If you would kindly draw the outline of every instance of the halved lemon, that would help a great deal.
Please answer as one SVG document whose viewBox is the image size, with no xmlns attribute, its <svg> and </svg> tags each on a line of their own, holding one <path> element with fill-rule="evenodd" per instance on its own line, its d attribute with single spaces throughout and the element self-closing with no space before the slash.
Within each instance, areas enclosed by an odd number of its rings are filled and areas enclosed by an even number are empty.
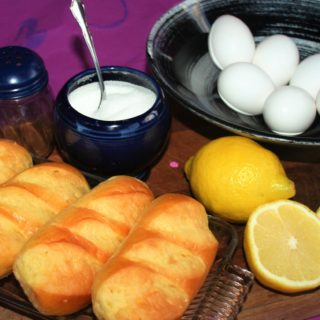
<svg viewBox="0 0 320 320">
<path fill-rule="evenodd" d="M 290 200 L 280 200 L 259 206 L 250 216 L 245 228 L 244 241 L 244 248 L 248 264 L 250 268 L 260 282 L 266 286 L 275 290 L 288 293 L 305 291 L 320 286 L 320 219 L 306 206 L 298 202 Z"/>
</svg>

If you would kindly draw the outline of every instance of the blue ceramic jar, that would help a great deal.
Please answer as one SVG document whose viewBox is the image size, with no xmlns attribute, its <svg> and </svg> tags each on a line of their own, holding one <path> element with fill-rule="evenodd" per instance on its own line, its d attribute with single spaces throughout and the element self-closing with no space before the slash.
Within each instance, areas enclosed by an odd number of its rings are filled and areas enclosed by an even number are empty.
<svg viewBox="0 0 320 320">
<path fill-rule="evenodd" d="M 52 94 L 48 84 L 48 74 L 43 60 L 38 54 L 28 48 L 17 46 L 0 47 L 0 137 L 14 140 L 26 148 L 33 156 L 40 157 L 45 157 L 49 155 L 53 148 L 53 108 L 54 102 Z"/>
<path fill-rule="evenodd" d="M 74 76 L 64 85 L 57 96 L 54 114 L 55 137 L 57 146 L 63 159 L 82 170 L 105 177 L 121 174 L 136 176 L 142 179 L 146 177 L 153 164 L 158 160 L 165 148 L 168 140 L 171 120 L 171 116 L 161 89 L 154 79 L 143 72 L 125 67 L 101 67 L 104 80 L 124 81 L 148 88 L 156 94 L 156 100 L 153 106 L 146 112 L 138 116 L 124 120 L 114 121 L 97 120 L 86 116 L 75 110 L 69 103 L 68 96 L 71 92 L 81 86 L 97 81 L 95 69 L 90 69 Z"/>
</svg>

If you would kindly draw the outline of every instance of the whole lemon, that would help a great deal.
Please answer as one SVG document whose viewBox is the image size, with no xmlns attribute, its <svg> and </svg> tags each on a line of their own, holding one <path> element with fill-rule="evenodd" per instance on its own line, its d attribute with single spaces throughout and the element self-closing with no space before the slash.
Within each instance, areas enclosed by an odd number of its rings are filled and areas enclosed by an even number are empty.
<svg viewBox="0 0 320 320">
<path fill-rule="evenodd" d="M 193 194 L 210 211 L 232 222 L 241 223 L 246 222 L 250 215 L 257 206 L 274 200 L 289 199 L 295 195 L 295 187 L 294 182 L 287 177 L 281 162 L 275 154 L 249 138 L 238 136 L 229 136 L 216 139 L 203 146 L 197 153 L 186 162 L 185 167 L 185 172 Z"/>
</svg>

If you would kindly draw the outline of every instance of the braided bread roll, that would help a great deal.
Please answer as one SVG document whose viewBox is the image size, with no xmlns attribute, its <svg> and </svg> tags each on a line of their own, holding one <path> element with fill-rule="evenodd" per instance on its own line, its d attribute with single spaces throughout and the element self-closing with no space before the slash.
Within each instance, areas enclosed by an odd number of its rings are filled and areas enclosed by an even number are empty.
<svg viewBox="0 0 320 320">
<path fill-rule="evenodd" d="M 214 236 L 208 227 L 208 219 L 205 209 L 199 202 L 188 196 L 177 194 L 165 194 L 156 199 L 137 223 L 119 250 L 97 274 L 94 282 L 92 299 L 94 312 L 99 320 L 179 320 L 204 282 L 216 255 L 218 244 Z"/>
<path fill-rule="evenodd" d="M 0 139 L 0 184 L 1 184 L 7 181 L 11 178 L 23 171 L 31 167 L 32 167 L 33 163 L 31 155 L 25 148 L 21 146 L 13 140 L 4 139 Z"/>
<path fill-rule="evenodd" d="M 36 165 L 28 169 L 17 175 L 6 183 L 0 186 L 0 241 L 1 245 L 0 256 L 0 277 L 3 277 L 12 272 L 12 266 L 15 259 L 22 247 L 36 230 L 64 208 L 68 206 L 84 194 L 90 190 L 87 182 L 83 175 L 76 169 L 69 165 L 62 163 L 45 163 L 40 165 Z"/>
<path fill-rule="evenodd" d="M 50 315 L 66 315 L 80 310 L 91 302 L 91 289 L 94 277 L 96 273 L 117 249 L 148 204 L 153 200 L 153 194 L 144 182 L 134 178 L 125 176 L 118 176 L 109 179 L 97 186 L 70 207 L 64 210 L 40 230 L 30 239 L 17 258 L 14 267 L 14 273 L 32 304 L 43 314 Z"/>
</svg>

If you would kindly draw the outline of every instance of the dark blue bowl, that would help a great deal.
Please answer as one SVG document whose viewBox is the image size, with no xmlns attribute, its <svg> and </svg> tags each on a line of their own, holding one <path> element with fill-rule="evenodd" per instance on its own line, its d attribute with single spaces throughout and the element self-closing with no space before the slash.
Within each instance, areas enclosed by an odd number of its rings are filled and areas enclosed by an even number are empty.
<svg viewBox="0 0 320 320">
<path fill-rule="evenodd" d="M 154 79 L 145 73 L 131 68 L 115 66 L 111 67 L 101 67 L 104 80 L 124 81 L 145 87 L 155 92 L 157 97 L 155 103 L 147 112 L 132 118 L 119 121 L 105 121 L 93 119 L 78 112 L 71 106 L 68 100 L 68 94 L 80 86 L 97 81 L 95 69 L 89 69 L 74 76 L 64 85 L 57 96 L 54 115 L 55 137 L 58 149 L 63 159 L 67 162 L 82 170 L 104 177 L 122 174 L 131 175 L 144 179 L 148 174 L 150 169 L 161 156 L 166 147 L 169 136 L 171 116 L 161 89 Z"/>
</svg>

